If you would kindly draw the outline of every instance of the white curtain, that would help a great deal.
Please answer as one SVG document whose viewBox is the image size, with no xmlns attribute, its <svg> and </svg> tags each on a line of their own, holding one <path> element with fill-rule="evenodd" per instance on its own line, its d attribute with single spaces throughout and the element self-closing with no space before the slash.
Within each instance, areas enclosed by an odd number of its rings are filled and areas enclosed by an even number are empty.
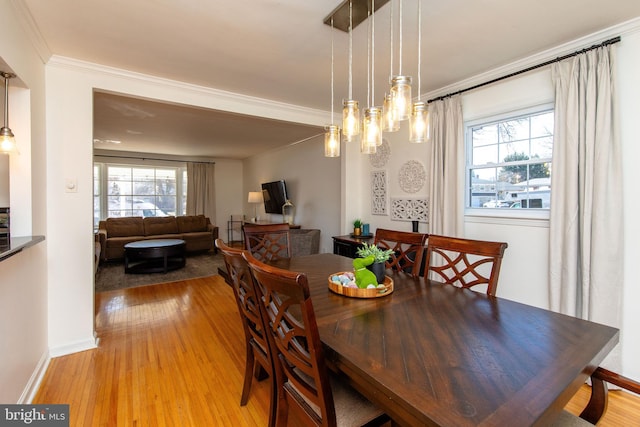
<svg viewBox="0 0 640 427">
<path fill-rule="evenodd" d="M 615 71 L 615 46 L 611 45 L 589 51 L 553 65 L 552 76 L 555 89 L 555 125 L 550 222 L 550 306 L 552 310 L 616 327 L 620 326 L 621 320 L 623 277 L 623 212 L 621 151 L 616 129 L 616 105 L 614 81 Z M 620 368 L 619 356 L 614 351 L 607 360 L 614 370 Z"/>
<path fill-rule="evenodd" d="M 463 232 L 464 199 L 464 129 L 461 100 L 460 96 L 455 96 L 430 103 L 429 110 L 431 133 L 429 164 L 429 212 L 428 216 L 429 224 L 429 233 L 452 236 L 462 236 Z"/>
<path fill-rule="evenodd" d="M 215 194 L 214 163 L 187 163 L 187 194 L 186 213 L 189 215 L 198 215 L 202 214 L 208 217 L 213 224 L 215 224 Z"/>
</svg>

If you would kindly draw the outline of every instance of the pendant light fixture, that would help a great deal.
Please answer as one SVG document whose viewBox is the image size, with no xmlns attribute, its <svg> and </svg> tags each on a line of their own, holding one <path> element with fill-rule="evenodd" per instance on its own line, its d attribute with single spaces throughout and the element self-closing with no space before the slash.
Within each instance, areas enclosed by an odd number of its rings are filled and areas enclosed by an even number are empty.
<svg viewBox="0 0 640 427">
<path fill-rule="evenodd" d="M 343 125 L 342 132 L 348 142 L 352 141 L 356 136 L 360 134 L 360 114 L 358 102 L 353 99 L 353 92 L 352 88 L 353 72 L 352 60 L 353 56 L 353 13 L 352 0 L 349 0 L 349 27 L 348 31 L 349 35 L 349 56 L 348 61 L 349 65 L 348 88 L 348 99 L 343 101 Z"/>
<path fill-rule="evenodd" d="M 410 120 L 410 142 L 415 143 L 422 143 L 428 141 L 429 137 L 429 124 L 427 107 L 425 102 L 420 101 L 421 93 L 421 16 L 422 12 L 421 5 L 422 1 L 418 0 L 418 95 L 418 101 L 414 103 L 413 102 Z"/>
<path fill-rule="evenodd" d="M 382 108 L 373 106 L 375 89 L 375 36 L 374 0 L 371 0 L 370 19 L 370 37 L 368 49 L 368 99 L 369 107 L 365 110 L 363 122 L 363 131 L 361 139 L 361 152 L 368 154 L 372 154 L 376 153 L 376 147 L 382 145 Z"/>
<path fill-rule="evenodd" d="M 395 117 L 395 111 L 393 108 L 392 96 L 390 93 L 385 95 L 383 102 L 382 117 L 382 128 L 383 132 L 397 132 L 400 128 L 399 121 Z M 394 2 L 391 0 L 390 9 L 390 68 L 389 79 L 393 78 L 393 19 L 394 17 L 393 12 Z"/>
<path fill-rule="evenodd" d="M 399 11 L 399 20 L 400 24 L 399 33 L 399 74 L 391 78 L 391 85 L 392 107 L 395 112 L 395 119 L 398 121 L 403 121 L 409 119 L 410 114 L 411 96 L 411 77 L 402 75 L 402 51 L 403 29 L 403 0 L 400 0 Z"/>
<path fill-rule="evenodd" d="M 8 154 L 12 153 L 17 152 L 17 149 L 14 135 L 8 125 L 8 113 L 9 109 L 8 100 L 8 80 L 16 76 L 15 74 L 7 72 L 0 71 L 0 75 L 4 78 L 5 82 L 5 92 L 4 115 L 4 124 L 0 130 L 0 151 L 4 154 Z"/>
<path fill-rule="evenodd" d="M 325 157 L 340 157 L 340 128 L 333 124 L 334 116 L 334 53 L 333 30 L 333 17 L 331 20 L 331 29 L 332 27 L 331 36 L 331 124 L 325 127 L 324 149 L 325 153 Z"/>
</svg>

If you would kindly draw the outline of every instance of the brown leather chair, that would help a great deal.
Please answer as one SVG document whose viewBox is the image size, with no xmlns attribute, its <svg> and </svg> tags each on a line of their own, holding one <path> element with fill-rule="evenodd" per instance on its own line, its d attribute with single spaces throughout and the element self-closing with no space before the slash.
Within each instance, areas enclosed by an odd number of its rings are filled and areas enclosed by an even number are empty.
<svg viewBox="0 0 640 427">
<path fill-rule="evenodd" d="M 374 244 L 380 248 L 393 250 L 394 252 L 386 263 L 386 268 L 408 273 L 414 276 L 420 276 L 424 253 L 424 248 L 429 234 L 411 232 L 399 231 L 384 229 L 377 229 L 374 240 Z"/>
<path fill-rule="evenodd" d="M 325 364 L 325 357 L 317 326 L 306 275 L 305 274 L 282 269 L 262 263 L 245 251 L 243 255 L 251 268 L 257 291 L 261 296 L 261 310 L 268 333 L 269 342 L 274 358 L 274 369 L 279 393 L 276 424 L 280 426 L 291 425 L 339 426 L 372 425 L 388 422 L 388 417 L 362 396 L 337 377 L 330 374 Z"/>
<path fill-rule="evenodd" d="M 495 296 L 502 258 L 508 243 L 475 240 L 435 235 L 429 235 L 427 244 L 426 265 L 424 277 L 465 288 L 470 288 L 477 285 L 487 284 L 486 294 Z M 483 271 L 483 268 L 488 268 L 488 271 Z"/>
<path fill-rule="evenodd" d="M 260 380 L 267 375 L 271 378 L 271 398 L 269 416 L 269 427 L 275 426 L 275 422 L 277 395 L 275 377 L 273 373 L 273 363 L 264 328 L 263 319 L 259 307 L 260 303 L 257 296 L 248 264 L 242 256 L 242 250 L 227 246 L 221 239 L 217 239 L 214 244 L 223 254 L 228 275 L 233 288 L 243 326 L 245 336 L 246 352 L 245 374 L 240 406 L 246 405 L 250 393 L 253 377 Z"/>
<path fill-rule="evenodd" d="M 290 258 L 292 253 L 290 234 L 290 229 L 288 224 L 285 223 L 281 224 L 245 224 L 243 228 L 244 235 L 245 249 L 249 250 L 253 256 L 262 261 L 267 262 L 275 261 L 282 258 Z"/>
<path fill-rule="evenodd" d="M 598 367 L 591 376 L 591 397 L 586 407 L 581 413 L 579 417 L 564 410 L 552 426 L 555 427 L 571 427 L 596 425 L 607 410 L 608 383 L 640 395 L 640 383 L 606 369 Z M 631 421 L 629 425 L 637 425 L 638 419 L 635 423 Z"/>
</svg>

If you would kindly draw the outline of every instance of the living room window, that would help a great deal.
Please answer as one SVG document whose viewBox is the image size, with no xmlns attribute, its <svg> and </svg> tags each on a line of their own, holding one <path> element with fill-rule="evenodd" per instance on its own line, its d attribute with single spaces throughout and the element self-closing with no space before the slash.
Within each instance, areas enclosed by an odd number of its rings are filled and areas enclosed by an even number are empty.
<svg viewBox="0 0 640 427">
<path fill-rule="evenodd" d="M 553 142 L 554 111 L 550 105 L 540 108 L 486 119 L 467 124 L 466 131 L 467 159 L 466 178 L 466 203 L 467 209 L 477 209 L 499 215 L 518 212 L 549 211 L 550 203 Z"/>
<path fill-rule="evenodd" d="M 186 169 L 182 167 L 163 167 L 105 164 L 94 164 L 94 222 L 96 226 L 98 221 L 107 217 L 152 216 L 173 216 L 185 214 L 186 200 Z"/>
</svg>

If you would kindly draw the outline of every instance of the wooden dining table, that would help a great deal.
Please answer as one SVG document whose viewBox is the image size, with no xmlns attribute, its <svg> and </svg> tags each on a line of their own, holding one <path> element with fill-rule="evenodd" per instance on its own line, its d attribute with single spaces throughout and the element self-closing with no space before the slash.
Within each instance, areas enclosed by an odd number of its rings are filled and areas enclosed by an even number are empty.
<svg viewBox="0 0 640 427">
<path fill-rule="evenodd" d="M 497 297 L 386 270 L 394 285 L 394 292 L 383 297 L 367 299 L 351 298 L 333 293 L 328 287 L 328 278 L 333 273 L 352 270 L 352 259 L 332 254 L 318 254 L 279 261 L 281 267 L 307 274 L 320 335 L 330 368 L 349 379 L 352 386 L 383 410 L 400 426 L 522 426 L 551 424 L 566 404 L 620 339 L 617 329 Z"/>
</svg>

